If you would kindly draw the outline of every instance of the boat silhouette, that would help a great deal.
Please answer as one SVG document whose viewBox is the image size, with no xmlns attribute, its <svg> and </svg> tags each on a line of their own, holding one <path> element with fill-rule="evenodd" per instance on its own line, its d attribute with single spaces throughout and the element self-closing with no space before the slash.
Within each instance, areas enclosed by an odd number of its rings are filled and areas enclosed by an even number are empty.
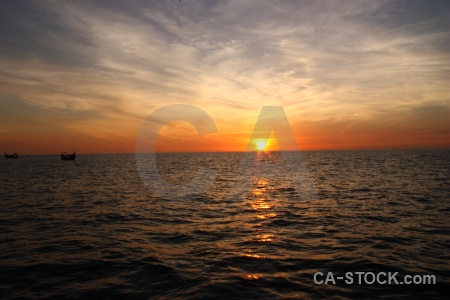
<svg viewBox="0 0 450 300">
<path fill-rule="evenodd" d="M 5 153 L 4 152 L 5 158 L 18 158 L 19 157 L 17 153 L 9 154 Z"/>
<path fill-rule="evenodd" d="M 64 160 L 75 160 L 76 156 L 76 152 L 74 150 L 73 154 L 68 154 L 65 152 L 61 153 L 61 159 Z"/>
</svg>

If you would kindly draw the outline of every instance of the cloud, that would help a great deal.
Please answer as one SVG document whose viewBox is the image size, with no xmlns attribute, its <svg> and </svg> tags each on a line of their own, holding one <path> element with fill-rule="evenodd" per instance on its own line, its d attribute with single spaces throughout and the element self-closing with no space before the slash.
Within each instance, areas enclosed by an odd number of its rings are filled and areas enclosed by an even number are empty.
<svg viewBox="0 0 450 300">
<path fill-rule="evenodd" d="M 87 35 L 78 28 L 73 26 L 65 21 L 66 16 L 49 9 L 41 2 L 16 1 L 12 2 L 1 2 L 0 16 L 2 25 L 0 31 L 0 53 L 3 58 L 12 58 L 18 60 L 40 60 L 45 63 L 56 64 L 64 66 L 79 67 L 92 67 L 95 63 L 95 57 L 92 57 L 91 52 L 95 47 L 94 41 Z"/>
<path fill-rule="evenodd" d="M 360 122 L 371 120 L 375 122 L 411 124 L 413 119 L 427 124 L 440 110 L 429 110 L 427 117 L 399 118 L 400 114 L 413 115 L 414 108 L 449 104 L 448 93 L 450 31 L 448 24 L 450 9 L 448 2 L 400 1 L 205 1 L 109 1 L 27 2 L 0 2 L 0 102 L 18 101 L 41 112 L 70 114 L 73 126 L 98 134 L 96 126 L 118 128 L 125 122 L 127 130 L 136 130 L 143 118 L 161 106 L 176 103 L 187 103 L 200 106 L 215 116 L 223 130 L 238 132 L 251 127 L 262 105 L 282 105 L 290 118 L 314 122 L 329 120 Z"/>
</svg>

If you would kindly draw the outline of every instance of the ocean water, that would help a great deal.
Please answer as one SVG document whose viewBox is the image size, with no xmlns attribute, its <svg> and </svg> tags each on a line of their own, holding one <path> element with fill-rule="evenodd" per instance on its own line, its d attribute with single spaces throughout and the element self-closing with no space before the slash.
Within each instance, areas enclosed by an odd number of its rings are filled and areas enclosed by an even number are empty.
<svg viewBox="0 0 450 300">
<path fill-rule="evenodd" d="M 90 299 L 264 299 L 393 298 L 450 299 L 450 150 L 318 151 L 303 152 L 300 159 L 294 162 L 279 153 L 250 153 L 251 165 L 242 164 L 244 157 L 242 153 L 178 153 L 157 155 L 156 163 L 161 179 L 158 183 L 148 185 L 148 176 L 137 171 L 139 162 L 134 154 L 108 155 L 77 155 L 77 161 L 61 161 L 58 156 L 34 156 L 0 160 L 0 298 L 5 299 L 25 298 Z M 347 283 L 338 280 L 335 284 L 318 284 L 313 281 L 316 271 L 341 277 L 347 272 L 398 272 L 398 281 L 406 275 L 435 275 L 437 283 L 433 285 Z M 201 175 L 209 170 L 210 184 L 192 181 L 196 174 Z"/>
</svg>

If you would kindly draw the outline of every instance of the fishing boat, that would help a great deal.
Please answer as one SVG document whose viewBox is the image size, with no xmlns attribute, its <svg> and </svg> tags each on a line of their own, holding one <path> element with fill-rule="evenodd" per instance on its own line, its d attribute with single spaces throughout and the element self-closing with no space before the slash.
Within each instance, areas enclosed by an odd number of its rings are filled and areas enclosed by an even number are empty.
<svg viewBox="0 0 450 300">
<path fill-rule="evenodd" d="M 5 154 L 5 158 L 18 158 L 19 157 L 17 153 L 10 154 L 4 153 Z"/>
<path fill-rule="evenodd" d="M 76 152 L 74 150 L 73 154 L 68 154 L 65 152 L 61 153 L 61 159 L 64 160 L 75 160 L 76 156 Z"/>
</svg>

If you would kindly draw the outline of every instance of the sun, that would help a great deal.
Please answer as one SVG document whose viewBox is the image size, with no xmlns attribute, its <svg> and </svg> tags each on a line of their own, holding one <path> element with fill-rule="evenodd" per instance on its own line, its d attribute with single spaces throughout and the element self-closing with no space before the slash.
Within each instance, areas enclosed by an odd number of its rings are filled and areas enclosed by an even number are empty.
<svg viewBox="0 0 450 300">
<path fill-rule="evenodd" d="M 255 144 L 257 145 L 257 148 L 259 151 L 263 151 L 265 149 L 266 145 L 266 141 L 259 141 Z"/>
</svg>

